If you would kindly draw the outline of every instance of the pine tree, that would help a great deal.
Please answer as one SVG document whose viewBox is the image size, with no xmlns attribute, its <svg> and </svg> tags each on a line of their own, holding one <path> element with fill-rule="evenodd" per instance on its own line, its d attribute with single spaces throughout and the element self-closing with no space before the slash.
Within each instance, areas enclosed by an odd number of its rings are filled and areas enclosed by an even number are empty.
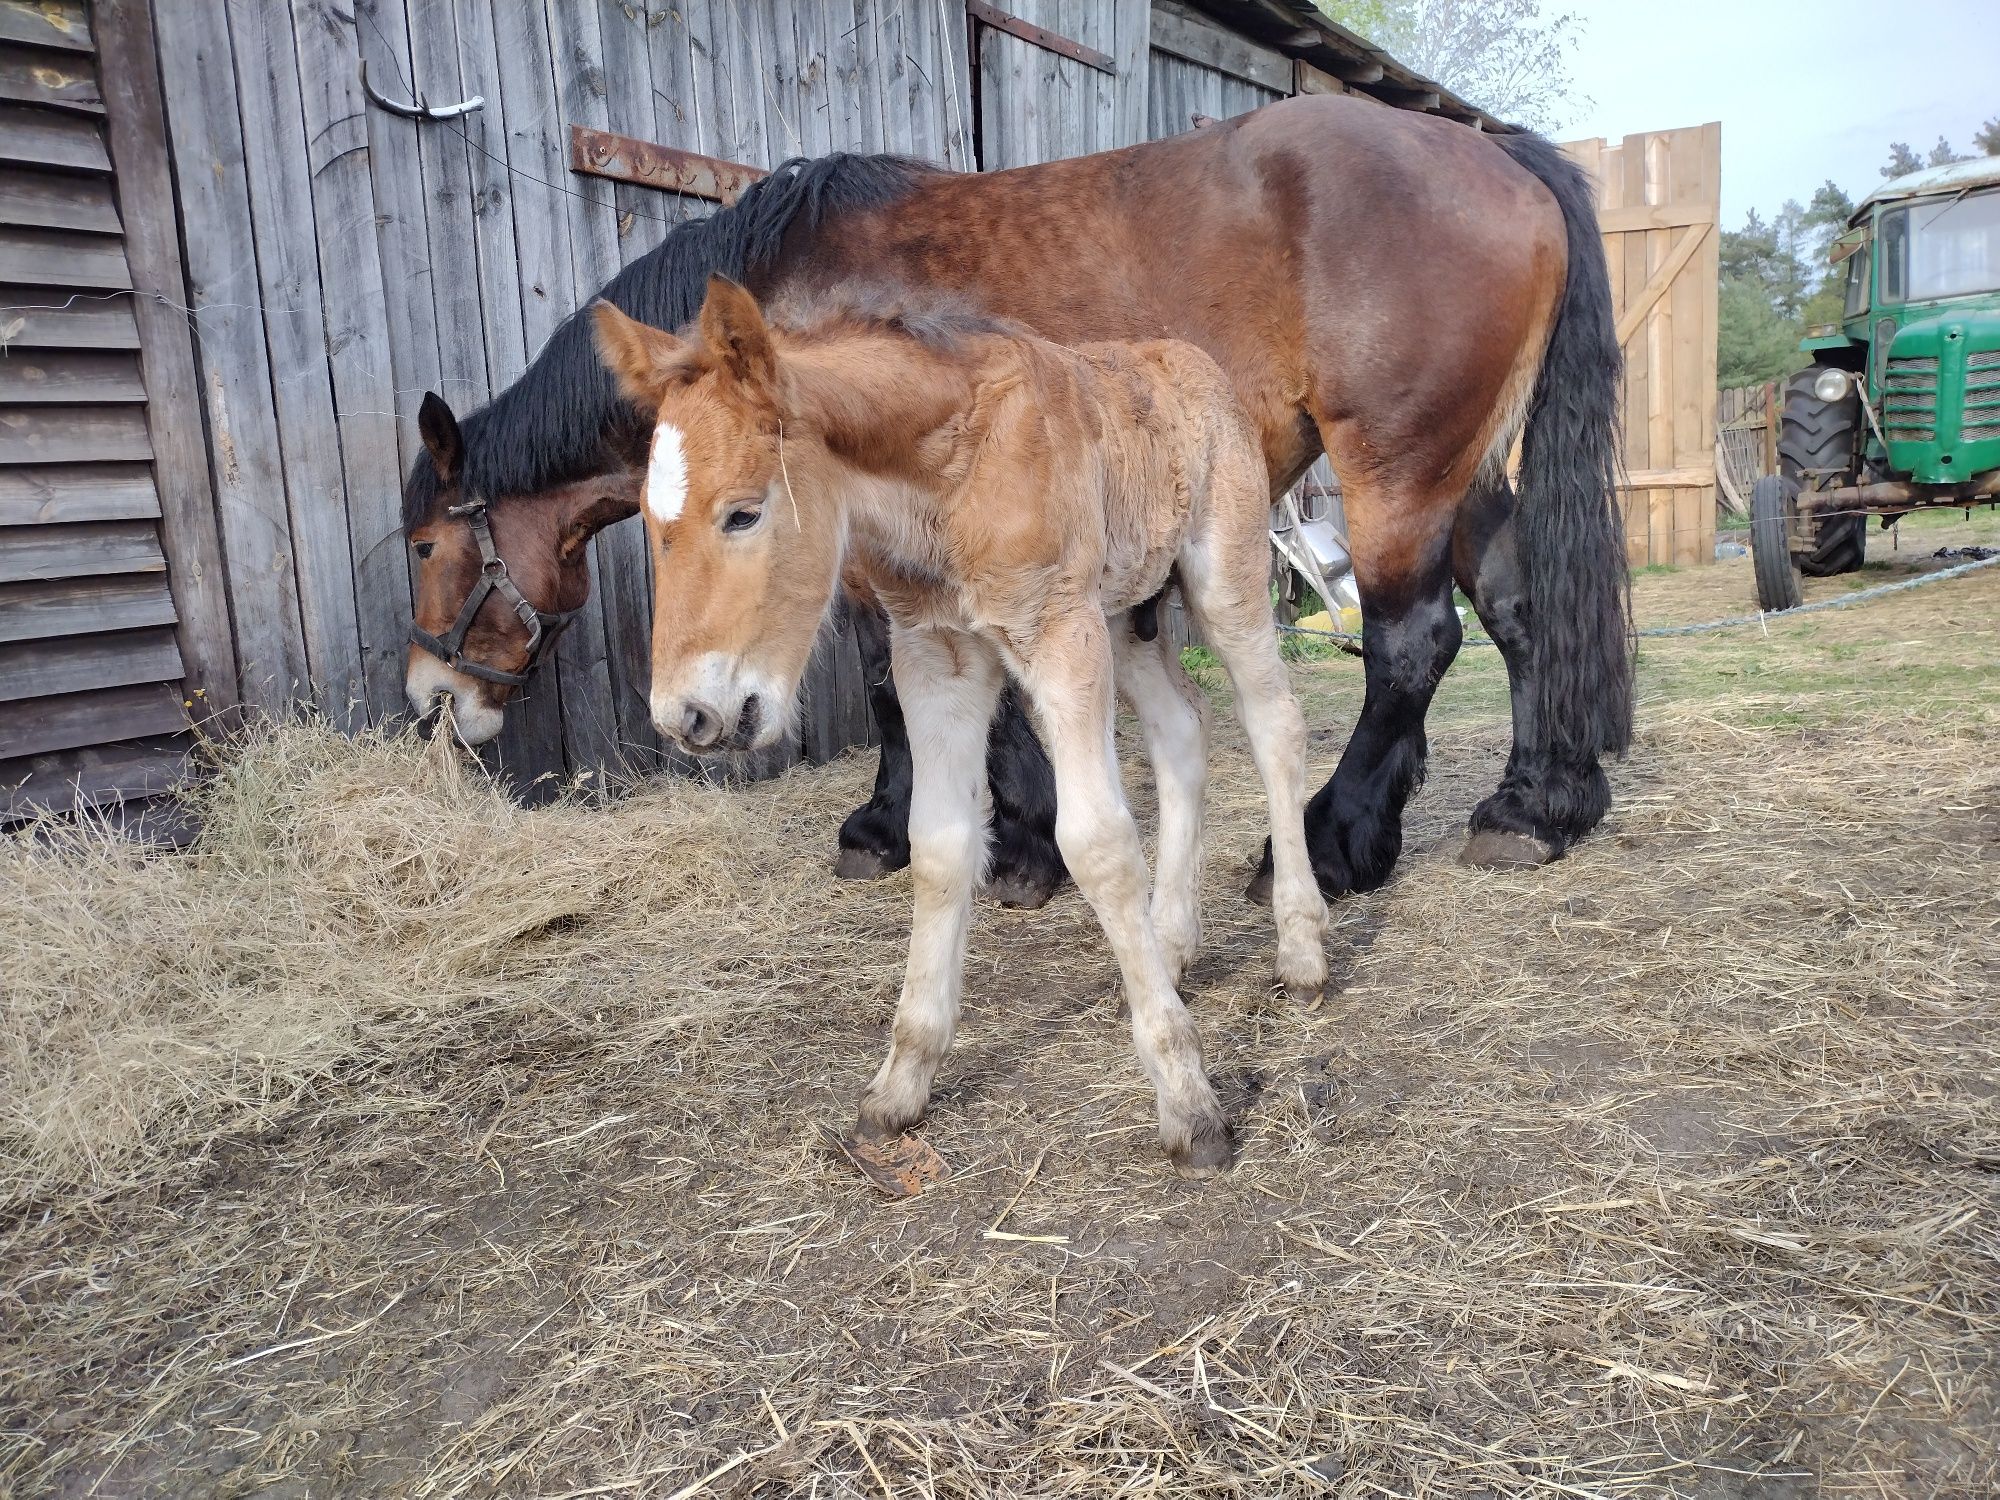
<svg viewBox="0 0 2000 1500">
<path fill-rule="evenodd" d="M 1902 176 L 1922 169 L 1923 163 L 1906 142 L 1893 142 L 1890 147 L 1889 163 L 1880 169 L 1880 175 L 1886 179 Z"/>
</svg>

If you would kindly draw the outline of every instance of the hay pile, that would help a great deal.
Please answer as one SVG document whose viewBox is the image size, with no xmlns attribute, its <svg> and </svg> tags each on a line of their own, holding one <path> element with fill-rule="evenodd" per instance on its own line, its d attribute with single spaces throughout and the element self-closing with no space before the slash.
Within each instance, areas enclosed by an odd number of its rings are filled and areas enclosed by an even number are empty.
<svg viewBox="0 0 2000 1500">
<path fill-rule="evenodd" d="M 794 920 L 798 882 L 816 874 L 794 856 L 799 840 L 820 838 L 837 800 L 785 806 L 669 779 L 602 816 L 580 796 L 534 811 L 510 803 L 481 772 L 439 745 L 372 734 L 351 741 L 321 724 L 289 723 L 218 751 L 213 775 L 184 794 L 200 837 L 185 855 L 134 843 L 99 825 L 51 822 L 0 843 L 0 950 L 8 955 L 8 1008 L 0 1023 L 0 1207 L 18 1210 L 73 1192 L 92 1196 L 200 1164 L 216 1139 L 279 1121 L 330 1078 L 358 1078 L 440 1044 L 469 1004 L 491 1018 L 559 1014 L 602 983 L 605 945 L 635 972 L 672 972 L 672 1004 L 649 994 L 624 1018 L 647 1028 L 723 1018 L 744 1003 L 738 989 L 717 983 L 717 964 L 737 973 L 762 934 Z M 825 931 L 786 962 L 831 963 L 849 938 Z"/>
<path fill-rule="evenodd" d="M 735 792 L 663 784 L 614 803 L 518 810 L 431 748 L 292 727 L 240 751 L 201 794 L 205 837 L 188 855 L 147 855 L 90 834 L 5 845 L 0 940 L 11 970 L 1 1055 L 0 1490 L 33 1493 L 704 1495 L 1985 1495 L 2000 1488 L 2000 1239 L 1993 732 L 2000 582 L 1976 578 L 1799 626 L 1649 649 L 1642 735 L 1606 830 L 1548 871 L 1499 875 L 1452 864 L 1466 810 L 1494 781 L 1507 745 L 1497 664 L 1469 656 L 1447 686 L 1399 880 L 1337 908 L 1330 996 L 1306 1014 L 1268 995 L 1268 920 L 1237 897 L 1261 802 L 1237 737 L 1218 751 L 1206 946 L 1188 986 L 1243 1160 L 1222 1182 L 1181 1183 L 1155 1159 L 1149 1101 L 1114 1009 L 1115 968 L 1074 892 L 1032 917 L 982 908 L 971 945 L 966 1022 L 925 1129 L 954 1176 L 908 1204 L 875 1199 L 824 1147 L 879 1057 L 898 978 L 908 885 L 844 886 L 826 873 L 837 817 L 866 793 L 859 759 Z M 1327 765 L 1359 698 L 1359 668 L 1344 659 L 1297 668 Z M 1642 604 L 1670 609 L 1673 580 L 1644 580 Z"/>
</svg>

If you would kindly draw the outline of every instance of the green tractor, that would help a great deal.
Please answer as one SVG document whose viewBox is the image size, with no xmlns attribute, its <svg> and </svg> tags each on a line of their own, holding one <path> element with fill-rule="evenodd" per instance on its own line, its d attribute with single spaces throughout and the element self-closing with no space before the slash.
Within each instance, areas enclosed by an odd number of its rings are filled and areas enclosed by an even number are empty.
<svg viewBox="0 0 2000 1500">
<path fill-rule="evenodd" d="M 1859 569 L 1864 561 L 1869 516 L 1880 516 L 1884 525 L 1917 508 L 1993 503 L 2000 498 L 2000 158 L 1989 157 L 1911 173 L 1890 181 L 1865 200 L 1831 250 L 1833 261 L 1847 266 L 1843 322 L 1812 328 L 1801 346 L 1813 362 L 1786 382 L 1778 443 L 1779 473 L 1759 480 L 1753 490 L 1751 535 L 1759 602 L 1768 611 L 1801 604 L 1800 575 L 1825 576 Z"/>
</svg>

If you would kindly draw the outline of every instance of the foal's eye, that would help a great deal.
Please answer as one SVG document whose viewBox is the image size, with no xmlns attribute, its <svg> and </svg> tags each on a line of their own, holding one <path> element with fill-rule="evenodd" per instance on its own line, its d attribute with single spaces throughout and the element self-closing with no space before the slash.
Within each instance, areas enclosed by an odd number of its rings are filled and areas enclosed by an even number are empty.
<svg viewBox="0 0 2000 1500">
<path fill-rule="evenodd" d="M 426 560 L 430 558 L 433 552 L 435 543 L 430 542 L 420 542 L 413 545 L 419 560 Z"/>
<path fill-rule="evenodd" d="M 733 508 L 726 514 L 723 524 L 724 532 L 731 533 L 747 531 L 756 525 L 761 517 L 761 509 L 750 506 L 738 506 Z"/>
</svg>

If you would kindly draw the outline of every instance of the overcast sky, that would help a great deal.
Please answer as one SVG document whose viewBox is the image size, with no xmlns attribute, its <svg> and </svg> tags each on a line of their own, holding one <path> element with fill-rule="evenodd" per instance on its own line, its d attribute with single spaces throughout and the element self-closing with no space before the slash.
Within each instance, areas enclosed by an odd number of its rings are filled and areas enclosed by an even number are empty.
<svg viewBox="0 0 2000 1500">
<path fill-rule="evenodd" d="M 2000 114 L 2000 0 L 1542 0 L 1543 13 L 1574 12 L 1586 23 L 1573 72 L 1580 100 L 1555 134 L 1561 139 L 1609 137 L 1720 120 L 1722 127 L 1721 207 L 1725 227 L 1737 227 L 1751 207 L 1768 217 L 1790 196 L 1804 202 L 1824 179 L 1833 178 L 1858 202 L 1876 184 L 1891 140 L 1904 140 L 1922 156 L 1943 133 L 1962 154 L 1982 121 Z"/>
</svg>

